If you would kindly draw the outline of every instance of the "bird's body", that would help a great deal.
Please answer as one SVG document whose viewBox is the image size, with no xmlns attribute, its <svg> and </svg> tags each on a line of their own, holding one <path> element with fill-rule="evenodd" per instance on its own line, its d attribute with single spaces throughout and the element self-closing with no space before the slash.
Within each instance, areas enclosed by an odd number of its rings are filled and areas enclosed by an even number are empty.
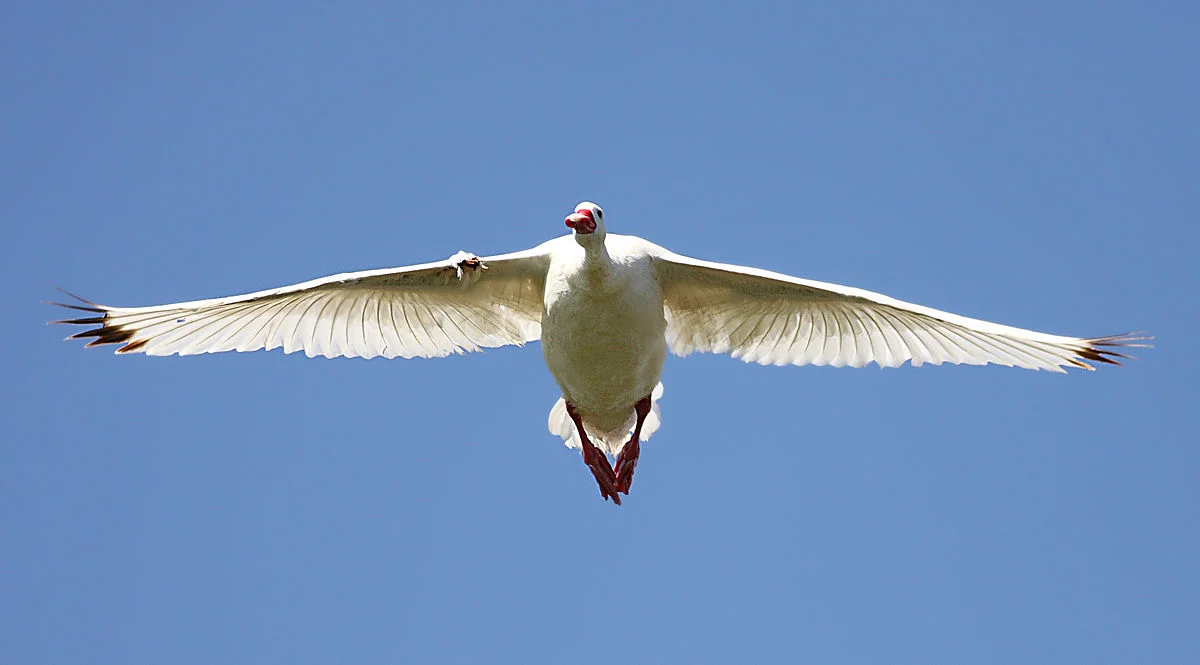
<svg viewBox="0 0 1200 665">
<path fill-rule="evenodd" d="M 634 403 L 651 393 L 661 378 L 666 352 L 663 298 L 645 242 L 635 237 L 610 235 L 590 251 L 565 238 L 561 250 L 553 253 L 546 281 L 541 342 L 547 366 L 560 387 L 565 399 L 576 407 L 589 431 L 597 434 L 602 451 L 617 455 L 625 439 L 609 435 L 628 435 Z"/>
<path fill-rule="evenodd" d="M 871 361 L 888 368 L 905 364 L 996 364 L 1062 372 L 1067 367 L 1094 369 L 1088 362 L 1116 363 L 1114 347 L 1141 346 L 1136 335 L 1083 338 L 1052 335 L 955 315 L 859 289 L 808 280 L 754 268 L 715 263 L 681 256 L 638 237 L 606 234 L 601 208 L 585 201 L 565 221 L 574 232 L 525 251 L 489 257 L 460 252 L 444 261 L 399 268 L 347 273 L 241 296 L 136 308 L 117 308 L 92 303 L 62 306 L 91 313 L 87 317 L 55 322 L 99 326 L 71 336 L 100 344 L 122 344 L 116 352 L 167 355 L 280 348 L 328 357 L 432 357 L 541 340 L 545 361 L 564 395 L 551 410 L 548 427 L 569 446 L 580 449 L 604 496 L 620 504 L 619 493 L 628 493 L 641 445 L 660 425 L 661 376 L 666 353 L 716 352 L 763 364 L 861 366 Z M 614 468 L 604 454 L 617 456 Z"/>
</svg>

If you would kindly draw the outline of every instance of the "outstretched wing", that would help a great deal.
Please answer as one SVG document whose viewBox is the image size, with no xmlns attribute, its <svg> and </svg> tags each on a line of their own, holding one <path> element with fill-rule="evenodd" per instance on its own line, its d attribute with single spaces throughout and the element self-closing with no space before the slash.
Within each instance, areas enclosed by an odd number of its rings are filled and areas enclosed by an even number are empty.
<svg viewBox="0 0 1200 665">
<path fill-rule="evenodd" d="M 542 246 L 527 251 L 478 259 L 462 251 L 447 260 L 414 266 L 340 274 L 280 288 L 224 298 L 133 308 L 112 307 L 84 301 L 82 305 L 57 304 L 94 315 L 54 323 L 100 326 L 75 334 L 69 338 L 95 338 L 86 345 L 121 344 L 116 353 L 145 353 L 149 355 L 178 355 L 281 348 L 287 353 L 303 350 L 308 357 L 438 357 L 489 347 L 519 345 L 539 339 L 544 282 L 548 257 Z"/>
<path fill-rule="evenodd" d="M 1114 358 L 1129 357 L 1110 349 L 1145 345 L 1138 342 L 1149 338 L 1131 334 L 1094 338 L 1057 336 L 973 319 L 901 301 L 864 290 L 803 279 L 759 269 L 698 260 L 661 250 L 656 257 L 656 267 L 665 298 L 668 342 L 673 352 L 683 356 L 695 351 L 722 353 L 762 364 L 827 365 L 860 367 L 872 361 L 883 367 L 946 363 L 982 365 L 987 363 L 1061 372 L 1067 367 L 1094 369 L 1087 361 L 1118 364 Z"/>
</svg>

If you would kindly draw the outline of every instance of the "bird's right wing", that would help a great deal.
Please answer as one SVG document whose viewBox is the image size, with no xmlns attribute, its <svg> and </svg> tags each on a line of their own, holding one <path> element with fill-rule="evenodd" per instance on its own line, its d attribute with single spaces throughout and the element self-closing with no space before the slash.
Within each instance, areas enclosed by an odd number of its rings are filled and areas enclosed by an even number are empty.
<svg viewBox="0 0 1200 665">
<path fill-rule="evenodd" d="M 884 367 L 945 363 L 983 365 L 988 363 L 1061 372 L 1067 367 L 1093 369 L 1088 361 L 1116 364 L 1115 358 L 1127 357 L 1112 348 L 1143 346 L 1144 337 L 1135 334 L 1092 338 L 1059 336 L 987 322 L 905 302 L 865 290 L 799 278 L 760 269 L 698 260 L 656 248 L 656 266 L 664 296 L 668 341 L 673 352 L 682 356 L 698 350 L 725 354 L 762 364 L 824 365 L 861 367 L 870 361 Z"/>
<path fill-rule="evenodd" d="M 462 252 L 443 261 L 406 267 L 339 274 L 298 284 L 239 296 L 135 308 L 112 307 L 84 301 L 82 305 L 59 305 L 93 314 L 87 317 L 53 322 L 100 326 L 74 335 L 70 338 L 95 338 L 87 345 L 124 344 L 116 352 L 155 355 L 192 354 L 281 348 L 287 353 L 303 350 L 308 357 L 438 357 L 489 347 L 522 344 L 539 339 L 545 275 L 549 260 L 544 245 L 527 251 L 481 258 Z"/>
</svg>

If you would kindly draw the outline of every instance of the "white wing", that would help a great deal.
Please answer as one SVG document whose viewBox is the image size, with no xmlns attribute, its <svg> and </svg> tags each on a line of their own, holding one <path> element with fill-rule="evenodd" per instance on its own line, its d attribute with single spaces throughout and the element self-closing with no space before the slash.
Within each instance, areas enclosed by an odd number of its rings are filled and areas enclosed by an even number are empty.
<svg viewBox="0 0 1200 665">
<path fill-rule="evenodd" d="M 543 246 L 522 252 L 481 258 L 482 266 L 472 267 L 471 255 L 461 252 L 447 260 L 414 266 L 340 274 L 280 288 L 224 298 L 133 308 L 111 307 L 84 301 L 88 306 L 64 305 L 96 316 L 54 322 L 101 326 L 76 334 L 70 338 L 96 338 L 87 345 L 123 344 L 116 353 L 142 352 L 151 355 L 192 354 L 282 348 L 285 353 L 302 350 L 310 357 L 435 357 L 539 340 L 544 281 L 548 258 Z"/>
<path fill-rule="evenodd" d="M 883 367 L 897 367 L 910 360 L 912 365 L 951 363 L 981 365 L 988 363 L 1062 372 L 1066 366 L 1093 369 L 1085 360 L 1117 364 L 1111 357 L 1129 357 L 1105 348 L 1135 346 L 1145 337 L 1122 335 L 1087 339 L 1046 334 L 973 319 L 901 301 L 864 290 L 798 278 L 764 270 L 697 260 L 662 250 L 656 252 L 656 267 L 664 294 L 668 342 L 672 351 L 683 356 L 695 351 L 730 353 L 737 358 L 762 364 L 827 365 L 860 367 L 872 361 Z"/>
</svg>

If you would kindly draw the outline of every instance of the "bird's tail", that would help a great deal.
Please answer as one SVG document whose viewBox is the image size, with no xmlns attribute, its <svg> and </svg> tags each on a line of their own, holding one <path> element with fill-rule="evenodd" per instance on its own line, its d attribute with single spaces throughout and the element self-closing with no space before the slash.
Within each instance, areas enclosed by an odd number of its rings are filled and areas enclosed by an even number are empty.
<svg viewBox="0 0 1200 665">
<path fill-rule="evenodd" d="M 629 418 L 623 427 L 609 432 L 596 431 L 590 423 L 584 422 L 584 426 L 589 439 L 602 451 L 615 457 L 630 437 L 636 421 L 636 414 L 631 406 Z M 574 449 L 581 449 L 582 445 L 575 427 L 567 411 L 565 399 L 560 397 L 552 408 L 549 416 L 548 425 L 550 432 L 561 437 L 565 445 Z M 640 440 L 645 442 L 661 425 L 661 413 L 658 401 L 663 393 L 663 386 L 660 381 L 652 392 L 651 397 L 652 407 L 643 424 Z"/>
</svg>

